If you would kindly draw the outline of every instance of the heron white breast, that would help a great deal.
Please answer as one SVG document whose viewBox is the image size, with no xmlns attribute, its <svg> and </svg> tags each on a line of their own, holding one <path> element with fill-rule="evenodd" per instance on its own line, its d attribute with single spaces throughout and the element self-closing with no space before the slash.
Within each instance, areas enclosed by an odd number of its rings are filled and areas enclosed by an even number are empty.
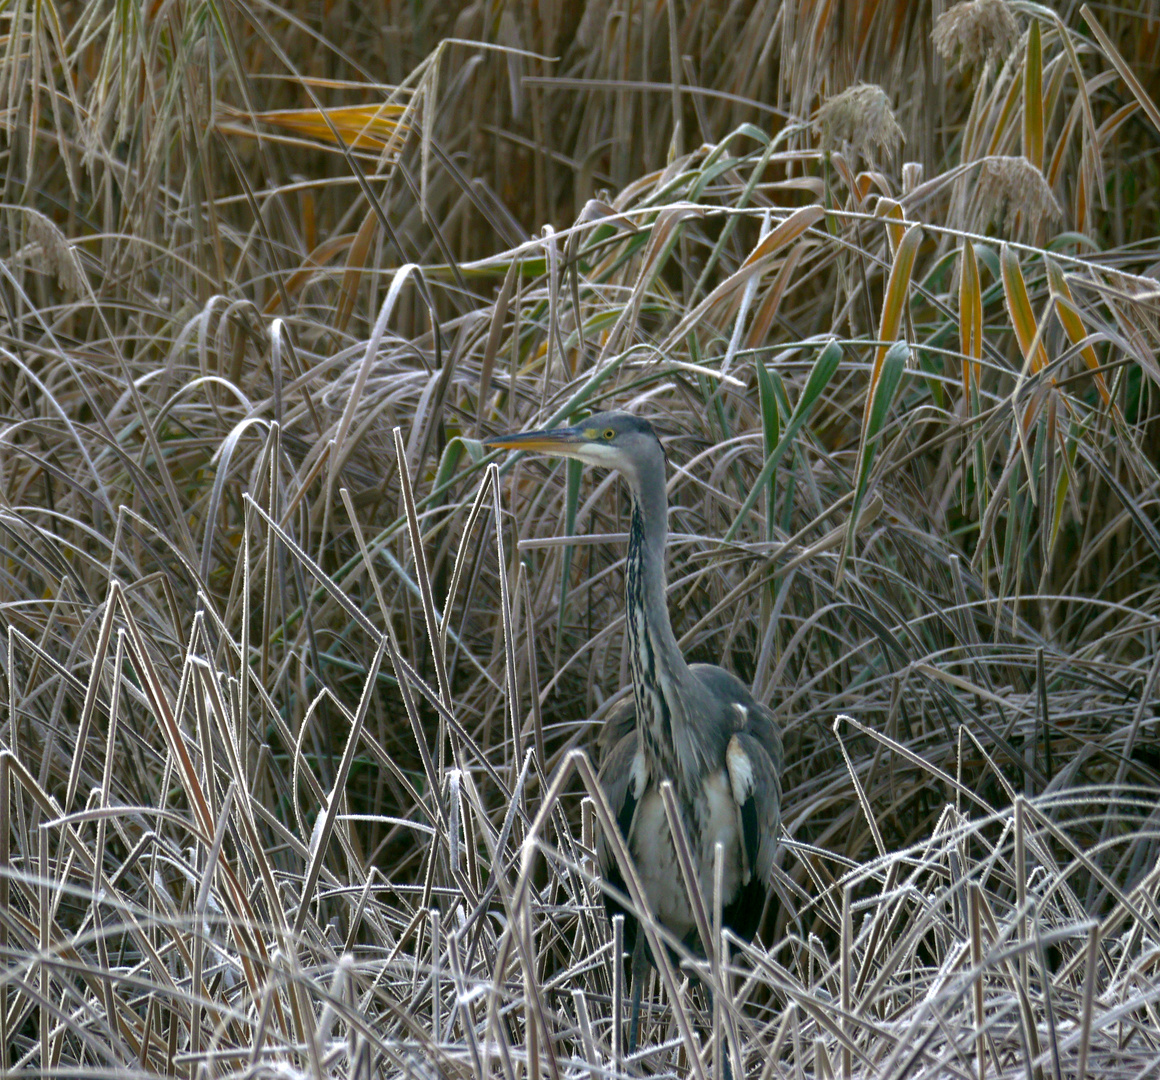
<svg viewBox="0 0 1160 1080">
<path fill-rule="evenodd" d="M 661 924 L 677 937 L 684 937 L 695 924 L 660 795 L 656 787 L 650 787 L 638 804 L 629 840 L 635 865 L 651 907 Z M 720 843 L 723 849 L 722 907 L 730 904 L 749 874 L 740 850 L 741 842 L 737 807 L 726 768 L 719 768 L 704 779 L 693 809 L 694 820 L 689 822 L 689 840 L 700 889 L 707 912 L 712 911 L 715 844 Z"/>
<path fill-rule="evenodd" d="M 726 905 L 734 899 L 741 884 L 744 860 L 741 856 L 738 811 L 729 776 L 725 768 L 720 768 L 706 777 L 703 783 L 705 802 L 705 819 L 702 825 L 702 864 L 700 871 L 703 892 L 708 902 L 712 897 L 714 865 L 714 848 L 716 843 L 722 843 L 724 856 L 721 904 Z"/>
<path fill-rule="evenodd" d="M 726 763 L 733 797 L 737 806 L 743 805 L 753 792 L 754 784 L 754 771 L 752 762 L 735 735 L 729 742 L 726 752 Z"/>
<path fill-rule="evenodd" d="M 636 868 L 650 905 L 659 922 L 678 938 L 682 938 L 695 926 L 660 795 L 656 787 L 651 787 L 638 805 L 630 838 L 630 847 Z"/>
</svg>

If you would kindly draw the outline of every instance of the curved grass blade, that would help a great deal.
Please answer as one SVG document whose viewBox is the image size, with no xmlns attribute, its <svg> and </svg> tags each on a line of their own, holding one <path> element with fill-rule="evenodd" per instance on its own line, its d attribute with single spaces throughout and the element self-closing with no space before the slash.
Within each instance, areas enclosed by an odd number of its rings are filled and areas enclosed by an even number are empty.
<svg viewBox="0 0 1160 1080">
<path fill-rule="evenodd" d="M 879 342 L 872 365 L 864 410 L 857 463 L 855 469 L 855 493 L 846 536 L 839 558 L 836 581 L 840 583 L 858 521 L 860 506 L 865 494 L 867 480 L 875 451 L 874 441 L 880 432 L 909 355 L 909 347 L 896 341 L 907 306 L 909 284 L 922 234 L 921 226 L 916 224 L 909 228 L 898 245 L 884 297 L 879 329 Z"/>
<path fill-rule="evenodd" d="M 1091 344 L 1086 342 L 1088 337 L 1061 267 L 1049 257 L 1045 257 L 1049 289 L 1058 318 L 1073 346 L 1079 349 L 1080 355 L 1089 369 L 1093 372 L 1093 379 L 1104 403 L 1119 411 L 1112 401 L 1100 367 L 1099 361 Z"/>
<path fill-rule="evenodd" d="M 1046 366 L 1048 359 L 1042 340 L 1042 330 L 1032 308 L 1030 298 L 1017 256 L 1007 243 L 1003 244 L 1000 257 L 1002 280 L 1007 309 L 1025 362 L 1019 380 L 1021 384 L 1028 370 L 1035 375 Z M 1020 446 L 1029 478 L 1032 478 L 1032 465 L 1027 444 L 1027 437 L 1042 401 L 1042 392 L 1038 391 L 1025 408 L 1021 422 L 1016 425 Z M 1036 483 L 1031 483 L 1028 488 L 1033 500 L 1037 500 Z M 1011 399 L 1016 400 L 1019 389 L 1018 383 Z"/>
<path fill-rule="evenodd" d="M 806 421 L 837 368 L 841 357 L 841 348 L 836 341 L 830 341 L 822 351 L 814 365 L 796 406 L 773 452 L 769 455 L 763 468 L 724 538 L 726 542 L 734 539 L 745 518 L 757 501 L 781 459 Z"/>
<path fill-rule="evenodd" d="M 982 298 L 978 262 L 973 243 L 965 241 L 963 247 L 959 286 L 959 308 L 960 351 L 962 355 L 962 379 L 965 403 L 969 406 L 972 378 L 977 381 L 980 374 L 979 362 L 982 356 Z"/>
<path fill-rule="evenodd" d="M 564 534 L 570 536 L 574 534 L 580 493 L 580 481 L 584 463 L 576 460 L 567 460 L 566 465 L 566 488 Z M 574 545 L 568 544 L 563 548 L 561 570 L 560 594 L 557 618 L 557 668 L 559 665 L 559 648 L 562 641 L 570 579 L 571 562 L 575 549 Z"/>
<path fill-rule="evenodd" d="M 836 581 L 840 582 L 844 573 L 844 567 L 853 543 L 880 437 L 899 387 L 910 356 L 910 347 L 905 341 L 898 341 L 890 347 L 877 371 L 875 380 L 868 395 L 867 410 L 859 452 L 854 494 L 848 519 L 848 525 L 839 556 Z"/>
<path fill-rule="evenodd" d="M 964 421 L 979 412 L 978 388 L 981 369 L 983 307 L 978 262 L 972 241 L 966 240 L 963 246 L 960 271 L 959 292 L 959 323 L 963 394 L 962 414 Z M 980 518 L 984 508 L 985 493 L 980 476 L 977 453 L 973 462 L 965 460 L 961 488 L 961 509 L 966 515 L 969 493 L 969 473 L 974 465 L 977 497 L 980 501 Z"/>
<path fill-rule="evenodd" d="M 773 382 L 762 360 L 758 358 L 755 362 L 759 394 L 759 401 L 762 420 L 763 446 L 765 457 L 768 459 L 778 444 L 780 433 L 780 418 Z M 776 489 L 772 471 L 768 479 L 767 532 L 767 540 L 772 539 L 774 532 Z"/>
<path fill-rule="evenodd" d="M 817 204 L 804 207 L 794 212 L 762 238 L 739 268 L 690 311 L 667 336 L 661 347 L 661 352 L 667 352 L 693 328 L 700 323 L 711 308 L 725 298 L 730 297 L 753 276 L 766 271 L 773 257 L 784 247 L 800 237 L 824 216 L 825 209 Z"/>
<path fill-rule="evenodd" d="M 1079 11 L 1098 41 L 1106 56 L 1126 83 L 1138 103 L 1158 130 L 1160 130 L 1160 110 L 1155 103 L 1094 16 L 1088 4 L 1084 4 Z"/>
<path fill-rule="evenodd" d="M 1023 92 L 1024 96 L 1022 138 L 1024 156 L 1037 168 L 1042 170 L 1044 149 L 1044 131 L 1042 46 L 1038 21 L 1032 17 L 1030 22 L 1024 71 Z"/>
</svg>

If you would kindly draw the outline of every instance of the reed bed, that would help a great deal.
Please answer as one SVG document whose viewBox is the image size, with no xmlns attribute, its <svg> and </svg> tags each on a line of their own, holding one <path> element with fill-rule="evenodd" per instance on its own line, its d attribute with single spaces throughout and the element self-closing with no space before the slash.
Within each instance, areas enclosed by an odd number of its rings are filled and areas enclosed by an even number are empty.
<svg viewBox="0 0 1160 1080">
<path fill-rule="evenodd" d="M 1157 743 L 1160 605 L 1159 25 L 1146 5 L 937 4 L 593 2 L 587 5 L 153 6 L 53 3 L 5 9 L 0 351 L 0 1074 L 37 1076 L 574 1077 L 1132 1077 L 1160 1075 L 1160 750 Z M 629 687 L 621 608 L 626 500 L 615 477 L 484 450 L 482 437 L 614 406 L 652 418 L 670 454 L 670 609 L 686 655 L 731 666 L 776 711 L 787 741 L 783 842 L 770 911 L 753 945 L 724 936 L 653 978 L 639 1052 L 625 1055 L 626 981 L 594 868 L 594 837 L 612 821 L 595 779 L 594 735 Z"/>
</svg>

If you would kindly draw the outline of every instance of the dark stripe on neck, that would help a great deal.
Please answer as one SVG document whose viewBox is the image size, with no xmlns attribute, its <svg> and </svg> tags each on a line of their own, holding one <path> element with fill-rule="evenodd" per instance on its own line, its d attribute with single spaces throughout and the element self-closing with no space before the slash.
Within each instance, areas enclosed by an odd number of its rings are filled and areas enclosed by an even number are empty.
<svg viewBox="0 0 1160 1080">
<path fill-rule="evenodd" d="M 662 777 L 676 778 L 677 769 L 673 751 L 672 716 L 657 671 L 657 644 L 646 623 L 646 613 L 650 608 L 650 599 L 647 594 L 650 584 L 645 571 L 645 539 L 640 509 L 634 498 L 626 568 L 626 618 L 630 668 L 638 719 L 638 727 L 648 753 Z"/>
</svg>

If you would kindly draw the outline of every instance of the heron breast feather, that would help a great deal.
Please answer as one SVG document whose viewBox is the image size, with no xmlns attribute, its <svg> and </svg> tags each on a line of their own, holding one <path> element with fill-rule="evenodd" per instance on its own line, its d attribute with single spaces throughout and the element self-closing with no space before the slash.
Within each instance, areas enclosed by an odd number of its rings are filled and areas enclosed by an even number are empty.
<svg viewBox="0 0 1160 1080">
<path fill-rule="evenodd" d="M 677 937 L 683 937 L 694 925 L 691 911 L 659 791 L 651 786 L 638 805 L 630 839 L 630 846 L 636 868 L 649 903 L 658 920 Z"/>
<path fill-rule="evenodd" d="M 728 904 L 749 875 L 742 863 L 738 809 L 727 770 L 722 768 L 706 777 L 702 786 L 704 796 L 701 846 L 702 858 L 701 877 L 703 890 L 708 899 L 712 893 L 714 846 L 719 842 L 723 845 L 723 860 L 722 903 Z"/>
</svg>

